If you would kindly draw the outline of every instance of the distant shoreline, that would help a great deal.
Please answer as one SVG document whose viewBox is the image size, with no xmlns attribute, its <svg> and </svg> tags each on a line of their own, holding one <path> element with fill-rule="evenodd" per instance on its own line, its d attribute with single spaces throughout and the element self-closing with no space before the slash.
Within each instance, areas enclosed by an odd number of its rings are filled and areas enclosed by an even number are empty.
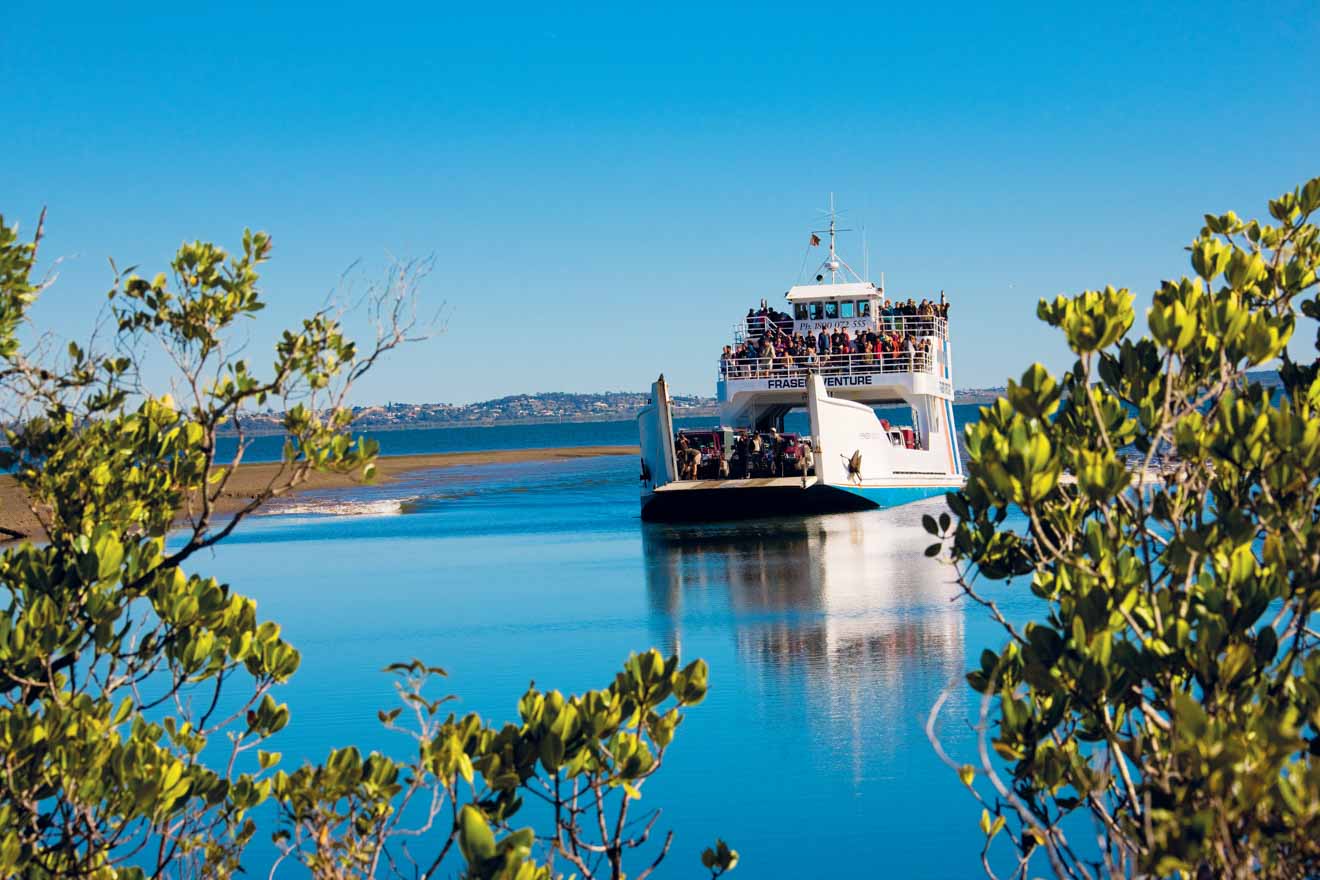
<svg viewBox="0 0 1320 880">
<path fill-rule="evenodd" d="M 597 416 L 527 418 L 523 419 L 496 419 L 465 421 L 450 421 L 374 424 L 354 422 L 351 428 L 352 434 L 409 430 L 439 430 L 512 426 L 530 426 L 564 424 L 584 424 L 625 422 L 634 421 L 636 414 L 611 414 Z M 250 437 L 280 435 L 284 433 L 280 428 L 261 426 L 244 427 L 244 435 Z M 718 408 L 703 408 L 690 411 L 675 411 L 675 418 L 708 417 L 718 416 Z M 221 432 L 220 436 L 233 437 L 237 434 L 231 430 Z"/>
<path fill-rule="evenodd" d="M 510 426 L 535 426 L 565 424 L 591 424 L 625 422 L 635 420 L 637 413 L 608 413 L 610 414 L 563 417 L 545 417 L 489 419 L 458 421 L 424 421 L 401 423 L 376 424 L 355 422 L 351 430 L 355 433 L 386 432 L 408 430 L 443 430 L 467 428 L 484 428 Z M 983 405 L 991 403 L 1006 390 L 1001 389 L 979 389 L 955 392 L 955 405 Z M 702 407 L 674 411 L 675 419 L 718 417 L 718 407 Z M 257 425 L 245 427 L 244 436 L 251 437 L 279 435 L 284 432 L 275 426 Z M 222 431 L 220 436 L 233 437 L 237 434 L 232 431 Z"/>
<path fill-rule="evenodd" d="M 389 455 L 377 457 L 375 484 L 388 483 L 410 473 L 456 467 L 566 460 L 590 457 L 636 455 L 639 447 L 623 445 L 564 447 Z M 28 507 L 25 495 L 10 475 L 0 475 L 0 526 L 6 531 L 0 541 L 29 539 L 40 540 L 45 536 L 40 522 Z M 242 508 L 275 477 L 281 466 L 280 462 L 240 464 L 214 507 L 219 518 L 230 515 Z M 307 480 L 286 496 L 307 491 L 345 489 L 363 484 L 351 475 L 312 473 Z"/>
</svg>

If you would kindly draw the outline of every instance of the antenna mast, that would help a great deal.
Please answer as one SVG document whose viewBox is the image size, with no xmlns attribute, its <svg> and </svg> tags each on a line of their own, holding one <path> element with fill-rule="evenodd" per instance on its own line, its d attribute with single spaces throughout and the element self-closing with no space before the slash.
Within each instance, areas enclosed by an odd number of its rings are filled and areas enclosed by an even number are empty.
<svg viewBox="0 0 1320 880">
<path fill-rule="evenodd" d="M 830 284 L 838 283 L 838 275 L 841 268 L 845 269 L 855 277 L 855 271 L 838 257 L 836 249 L 836 233 L 843 231 L 852 231 L 848 229 L 838 229 L 837 224 L 837 213 L 835 209 L 834 193 L 831 192 L 828 211 L 829 221 L 828 230 L 815 230 L 816 233 L 825 232 L 829 235 L 829 255 L 822 268 L 830 273 Z"/>
</svg>

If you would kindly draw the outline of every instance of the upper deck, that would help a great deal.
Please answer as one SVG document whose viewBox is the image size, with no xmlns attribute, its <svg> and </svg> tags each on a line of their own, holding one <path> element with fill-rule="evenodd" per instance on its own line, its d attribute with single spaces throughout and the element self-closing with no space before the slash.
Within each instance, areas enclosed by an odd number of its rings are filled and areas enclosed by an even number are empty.
<svg viewBox="0 0 1320 880">
<path fill-rule="evenodd" d="M 824 322 L 775 319 L 771 316 L 753 315 L 733 327 L 734 345 L 718 361 L 718 381 L 738 385 L 737 390 L 805 388 L 802 378 L 812 372 L 823 374 L 831 387 L 854 387 L 864 385 L 893 384 L 912 385 L 901 377 L 917 375 L 936 378 L 941 393 L 951 393 L 947 318 L 887 313 L 884 308 L 859 310 L 854 302 L 853 310 L 855 317 Z M 822 333 L 826 337 L 848 335 L 848 345 L 825 348 L 817 340 Z M 814 345 L 806 346 L 807 335 L 812 335 Z M 814 301 L 806 305 L 821 305 Z"/>
<path fill-rule="evenodd" d="M 815 275 L 815 283 L 797 284 L 784 294 L 787 312 L 774 308 L 764 300 L 733 327 L 732 344 L 726 345 L 717 365 L 720 401 L 753 409 L 765 405 L 780 406 L 802 396 L 808 374 L 820 374 L 831 393 L 861 402 L 910 400 L 915 396 L 952 397 L 951 357 L 948 333 L 948 304 L 941 290 L 937 301 L 925 298 L 889 299 L 883 286 L 862 278 L 840 258 L 835 247 L 836 225 L 831 205 L 829 236 L 829 255 Z M 811 247 L 822 244 L 819 234 L 812 233 Z"/>
<path fill-rule="evenodd" d="M 918 338 L 931 338 L 948 343 L 948 320 L 937 315 L 908 315 L 896 313 L 889 314 L 882 309 L 863 308 L 861 303 L 854 301 L 835 303 L 837 311 L 847 313 L 849 317 L 818 320 L 814 318 L 801 319 L 786 315 L 778 320 L 770 315 L 752 314 L 732 326 L 733 346 L 758 343 L 767 333 L 775 345 L 796 335 L 804 337 L 809 333 L 816 337 L 822 331 L 829 335 L 838 330 L 879 334 L 884 333 L 912 334 Z M 805 307 L 823 306 L 823 303 L 800 304 Z M 853 308 L 843 310 L 845 303 Z"/>
</svg>

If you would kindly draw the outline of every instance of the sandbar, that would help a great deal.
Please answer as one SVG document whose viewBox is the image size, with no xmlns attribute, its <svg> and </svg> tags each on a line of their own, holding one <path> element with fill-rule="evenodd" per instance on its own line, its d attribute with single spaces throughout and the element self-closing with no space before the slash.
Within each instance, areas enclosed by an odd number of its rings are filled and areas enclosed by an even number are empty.
<svg viewBox="0 0 1320 880">
<path fill-rule="evenodd" d="M 623 445 L 605 445 L 397 455 L 381 455 L 376 462 L 376 484 L 390 482 L 406 474 L 455 467 L 576 459 L 603 456 L 638 455 L 639 447 Z M 44 535 L 40 522 L 30 509 L 24 493 L 11 476 L 0 474 L 0 541 L 31 538 L 39 541 Z M 217 513 L 223 515 L 239 510 L 258 492 L 265 488 L 281 467 L 280 463 L 248 463 L 239 465 L 216 504 Z M 361 481 L 353 476 L 313 472 L 295 491 L 342 489 L 360 485 Z"/>
</svg>

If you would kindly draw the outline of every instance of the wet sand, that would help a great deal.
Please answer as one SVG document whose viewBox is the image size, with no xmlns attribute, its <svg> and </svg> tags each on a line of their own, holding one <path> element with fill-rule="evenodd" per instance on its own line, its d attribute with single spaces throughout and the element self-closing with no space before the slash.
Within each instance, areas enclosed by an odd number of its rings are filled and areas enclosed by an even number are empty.
<svg viewBox="0 0 1320 880">
<path fill-rule="evenodd" d="M 583 446 L 550 448 L 382 456 L 377 459 L 375 484 L 388 483 L 405 474 L 452 467 L 579 459 L 590 457 L 640 454 L 637 446 Z M 9 475 L 0 475 L 0 541 L 28 538 L 41 539 L 43 532 L 39 521 L 29 508 L 25 495 Z M 216 506 L 219 514 L 231 513 L 245 505 L 253 495 L 265 488 L 281 467 L 278 463 L 241 464 Z M 360 484 L 360 480 L 348 475 L 313 473 L 295 491 L 349 488 Z"/>
</svg>

